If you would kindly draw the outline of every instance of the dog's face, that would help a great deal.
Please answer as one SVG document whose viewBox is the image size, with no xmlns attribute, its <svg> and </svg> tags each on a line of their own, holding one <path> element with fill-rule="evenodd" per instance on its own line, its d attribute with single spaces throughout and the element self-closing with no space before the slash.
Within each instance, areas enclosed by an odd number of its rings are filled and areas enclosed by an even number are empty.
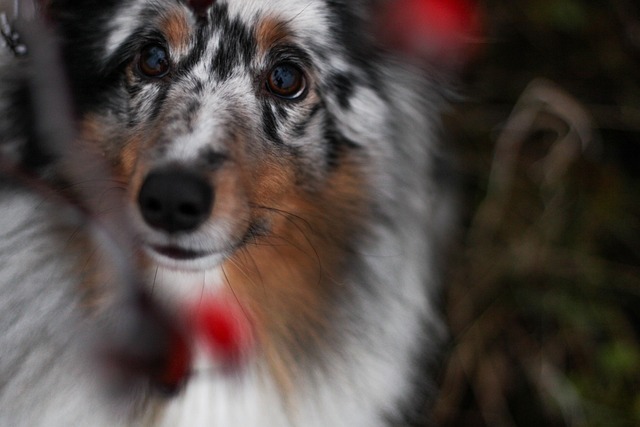
<svg viewBox="0 0 640 427">
<path fill-rule="evenodd" d="M 365 37 L 357 35 L 362 21 L 353 3 L 327 0 L 292 1 L 288 0 L 223 0 L 214 2 L 169 0 L 88 1 L 54 0 L 50 12 L 59 25 L 79 107 L 84 138 L 102 149 L 126 185 L 134 220 L 145 250 L 158 264 L 177 269 L 204 269 L 213 267 L 240 248 L 270 237 L 286 241 L 294 229 L 307 241 L 309 233 L 341 240 L 363 212 L 367 190 L 364 185 L 366 150 L 363 146 L 385 119 L 379 107 L 382 103 L 376 86 L 375 71 L 366 65 L 373 55 Z M 350 136 L 338 122 L 350 122 Z"/>
</svg>

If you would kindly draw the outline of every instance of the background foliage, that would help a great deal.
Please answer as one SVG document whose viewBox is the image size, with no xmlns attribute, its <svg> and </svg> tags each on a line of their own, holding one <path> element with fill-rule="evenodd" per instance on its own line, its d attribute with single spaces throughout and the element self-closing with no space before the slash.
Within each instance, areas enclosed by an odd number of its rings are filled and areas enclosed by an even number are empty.
<svg viewBox="0 0 640 427">
<path fill-rule="evenodd" d="M 640 5 L 634 0 L 591 1 L 587 0 L 486 0 L 479 3 L 485 19 L 485 36 L 474 61 L 468 66 L 461 90 L 466 98 L 447 116 L 448 130 L 457 149 L 467 212 L 460 246 L 454 250 L 446 309 L 453 337 L 441 378 L 442 395 L 435 408 L 439 426 L 606 426 L 640 426 L 640 140 Z"/>
</svg>

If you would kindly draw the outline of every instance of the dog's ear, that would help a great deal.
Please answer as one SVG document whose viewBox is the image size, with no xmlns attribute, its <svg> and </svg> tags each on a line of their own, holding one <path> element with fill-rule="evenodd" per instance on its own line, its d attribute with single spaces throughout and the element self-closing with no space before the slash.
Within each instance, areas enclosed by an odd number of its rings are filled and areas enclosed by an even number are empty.
<svg viewBox="0 0 640 427">
<path fill-rule="evenodd" d="M 419 65 L 426 65 L 450 68 L 455 68 L 469 61 L 475 54 L 481 40 L 481 14 L 474 0 L 368 0 L 371 7 L 372 26 L 375 37 L 380 45 L 393 53 L 398 54 Z"/>
</svg>

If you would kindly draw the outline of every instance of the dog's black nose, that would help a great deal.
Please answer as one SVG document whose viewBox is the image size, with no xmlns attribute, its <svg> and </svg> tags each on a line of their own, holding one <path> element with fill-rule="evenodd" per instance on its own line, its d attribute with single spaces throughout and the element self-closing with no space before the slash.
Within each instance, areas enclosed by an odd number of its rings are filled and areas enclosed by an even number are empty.
<svg viewBox="0 0 640 427">
<path fill-rule="evenodd" d="M 203 177 L 181 170 L 163 170 L 150 173 L 143 183 L 138 196 L 138 204 L 143 218 L 151 227 L 171 233 L 193 231 L 208 218 L 212 208 L 214 197 L 214 190 Z"/>
</svg>

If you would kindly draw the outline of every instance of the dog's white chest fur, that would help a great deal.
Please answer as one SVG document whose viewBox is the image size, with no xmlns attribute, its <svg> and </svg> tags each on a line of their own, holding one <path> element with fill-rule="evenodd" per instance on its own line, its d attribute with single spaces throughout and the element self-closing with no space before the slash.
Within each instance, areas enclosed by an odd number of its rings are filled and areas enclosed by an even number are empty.
<svg viewBox="0 0 640 427">
<path fill-rule="evenodd" d="M 311 400 L 312 394 L 303 392 L 291 397 L 292 402 L 283 402 L 278 391 L 270 378 L 254 365 L 232 374 L 216 372 L 215 366 L 211 371 L 208 362 L 201 358 L 198 368 L 198 372 L 178 395 L 170 400 L 160 415 L 157 425 L 164 427 L 205 427 L 214 426 L 237 427 L 291 427 L 295 426 L 316 427 L 369 427 L 381 424 L 381 420 L 370 407 L 372 396 L 388 391 L 389 384 L 383 384 L 367 391 L 360 387 L 359 393 L 354 390 L 349 392 L 347 387 L 337 391 L 328 384 L 314 384 L 315 394 Z"/>
<path fill-rule="evenodd" d="M 255 367 L 246 366 L 235 372 L 219 372 L 218 367 L 212 365 L 205 352 L 200 352 L 196 365 L 195 373 L 181 392 L 169 401 L 160 416 L 158 425 L 167 427 L 184 426 L 200 427 L 211 426 L 245 427 L 260 426 L 289 426 L 281 405 L 274 397 L 277 393 L 269 391 L 270 385 L 260 378 Z"/>
</svg>

